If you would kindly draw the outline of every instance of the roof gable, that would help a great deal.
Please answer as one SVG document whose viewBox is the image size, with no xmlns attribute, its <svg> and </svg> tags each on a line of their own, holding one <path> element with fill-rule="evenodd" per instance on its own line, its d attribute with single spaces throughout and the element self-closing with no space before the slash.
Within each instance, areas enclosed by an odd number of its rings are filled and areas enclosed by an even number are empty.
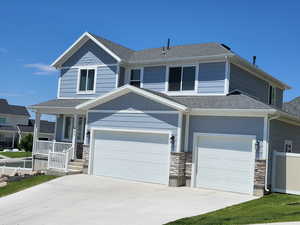
<svg viewBox="0 0 300 225">
<path fill-rule="evenodd" d="M 162 104 L 166 105 L 177 110 L 183 111 L 187 110 L 187 107 L 183 105 L 176 102 L 176 101 L 169 99 L 171 98 L 164 97 L 160 94 L 157 94 L 153 92 L 143 89 L 138 88 L 130 85 L 126 85 L 113 91 L 109 93 L 92 100 L 86 102 L 77 106 L 76 105 L 76 109 L 81 110 L 87 110 L 110 101 L 116 98 L 129 93 L 132 92 L 138 95 L 140 95 Z"/>
<path fill-rule="evenodd" d="M 119 62 L 121 61 L 121 60 L 120 56 L 117 55 L 104 44 L 94 37 L 94 36 L 87 32 L 86 32 L 76 40 L 69 48 L 54 61 L 51 65 L 52 66 L 57 68 L 63 66 L 61 65 L 88 41 L 88 40 L 92 40 L 94 42 L 100 47 L 114 58 Z"/>
</svg>

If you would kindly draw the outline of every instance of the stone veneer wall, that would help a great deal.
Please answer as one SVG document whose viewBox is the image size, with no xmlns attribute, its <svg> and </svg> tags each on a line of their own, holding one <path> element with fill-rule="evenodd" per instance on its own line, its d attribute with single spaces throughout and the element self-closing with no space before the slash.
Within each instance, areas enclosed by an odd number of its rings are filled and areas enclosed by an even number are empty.
<svg viewBox="0 0 300 225">
<path fill-rule="evenodd" d="M 83 149 L 82 158 L 84 160 L 83 173 L 86 174 L 88 173 L 88 169 L 89 157 L 89 145 L 83 145 Z"/>
<path fill-rule="evenodd" d="M 254 183 L 254 195 L 259 196 L 261 196 L 265 194 L 264 188 L 265 184 L 266 166 L 266 160 L 256 160 L 255 162 L 255 166 Z"/>
<path fill-rule="evenodd" d="M 173 186 L 175 187 L 180 186 L 184 186 L 185 184 L 185 163 L 186 159 L 185 154 L 184 152 L 171 152 L 170 161 L 169 183 L 169 186 Z"/>
<path fill-rule="evenodd" d="M 191 182 L 192 168 L 192 152 L 188 152 L 184 153 L 186 154 L 186 160 L 185 165 L 186 167 L 185 172 L 186 182 L 186 186 L 190 186 L 189 187 L 191 186 Z"/>
</svg>

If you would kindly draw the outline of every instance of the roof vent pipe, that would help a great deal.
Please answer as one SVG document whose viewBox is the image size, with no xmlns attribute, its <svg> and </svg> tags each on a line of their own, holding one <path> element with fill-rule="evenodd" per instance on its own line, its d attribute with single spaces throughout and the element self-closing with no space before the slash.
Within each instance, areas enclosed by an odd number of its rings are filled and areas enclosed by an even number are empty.
<svg viewBox="0 0 300 225">
<path fill-rule="evenodd" d="M 255 65 L 256 65 L 256 58 L 258 57 L 254 56 L 253 57 L 252 64 Z"/>
<path fill-rule="evenodd" d="M 167 50 L 171 49 L 170 48 L 170 38 L 168 38 L 167 43 Z"/>
</svg>

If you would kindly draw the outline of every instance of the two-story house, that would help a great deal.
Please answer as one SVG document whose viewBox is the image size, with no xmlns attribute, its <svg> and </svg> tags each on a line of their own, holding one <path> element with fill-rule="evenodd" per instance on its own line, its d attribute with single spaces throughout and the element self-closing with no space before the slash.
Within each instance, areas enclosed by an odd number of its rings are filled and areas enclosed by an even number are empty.
<svg viewBox="0 0 300 225">
<path fill-rule="evenodd" d="M 267 189 L 270 173 L 268 169 L 270 154 L 274 149 L 284 151 L 285 140 L 295 141 L 293 148 L 300 150 L 300 143 L 288 129 L 292 128 L 299 131 L 299 118 L 282 110 L 283 93 L 289 86 L 240 57 L 223 44 L 214 43 L 171 46 L 135 51 L 90 33 L 84 33 L 78 40 L 53 62 L 52 66 L 60 70 L 58 82 L 57 98 L 31 106 L 36 115 L 34 151 L 35 169 L 54 169 L 68 171 L 76 171 L 76 164 L 70 161 L 83 158 L 89 174 L 176 186 L 186 185 L 252 194 Z M 49 143 L 38 141 L 39 133 L 39 122 L 41 114 L 56 115 L 57 119 L 55 138 L 55 142 Z M 283 128 L 285 133 L 280 133 Z"/>
<path fill-rule="evenodd" d="M 17 146 L 17 143 L 19 143 L 22 137 L 30 133 L 33 134 L 34 126 L 34 120 L 30 119 L 30 115 L 28 111 L 25 106 L 13 105 L 9 104 L 6 99 L 0 99 L 0 148 L 13 148 Z M 42 120 L 40 124 L 40 130 L 41 130 L 39 138 L 41 140 L 53 140 L 53 137 L 55 124 L 56 123 Z"/>
</svg>

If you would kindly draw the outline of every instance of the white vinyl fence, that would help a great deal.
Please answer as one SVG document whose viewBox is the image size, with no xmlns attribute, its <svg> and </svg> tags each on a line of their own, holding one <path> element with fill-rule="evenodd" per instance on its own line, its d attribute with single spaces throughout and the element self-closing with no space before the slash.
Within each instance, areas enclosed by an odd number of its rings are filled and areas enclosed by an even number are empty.
<svg viewBox="0 0 300 225">
<path fill-rule="evenodd" d="M 294 153 L 276 152 L 276 150 L 273 154 L 272 167 L 272 191 L 277 192 L 293 194 L 300 194 L 300 154 L 298 153 Z"/>
</svg>

